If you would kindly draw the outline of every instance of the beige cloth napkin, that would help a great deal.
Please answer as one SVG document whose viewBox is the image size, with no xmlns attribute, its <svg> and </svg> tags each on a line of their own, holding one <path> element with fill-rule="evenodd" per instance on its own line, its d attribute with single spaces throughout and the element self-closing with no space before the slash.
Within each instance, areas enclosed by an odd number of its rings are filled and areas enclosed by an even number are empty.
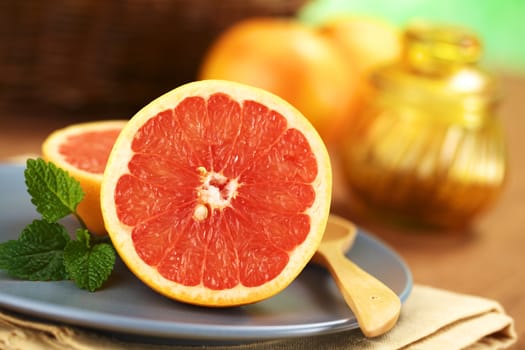
<svg viewBox="0 0 525 350">
<path fill-rule="evenodd" d="M 238 350 L 288 350 L 313 349 L 340 350 L 344 349 L 369 350 L 443 350 L 466 349 L 470 350 L 505 349 L 517 341 L 513 321 L 496 301 L 468 295 L 460 294 L 421 285 L 415 285 L 411 294 L 404 306 L 398 323 L 392 330 L 383 336 L 367 339 L 357 330 L 327 335 L 267 341 L 239 345 L 201 346 L 175 345 L 167 346 L 128 342 L 68 326 L 48 324 L 20 318 L 6 312 L 0 312 L 0 348 L 7 350 L 38 350 L 42 349 L 79 350 L 103 349 L 112 350 L 135 350 L 142 349 L 185 350 L 206 349 L 221 350 L 225 349 Z"/>
</svg>

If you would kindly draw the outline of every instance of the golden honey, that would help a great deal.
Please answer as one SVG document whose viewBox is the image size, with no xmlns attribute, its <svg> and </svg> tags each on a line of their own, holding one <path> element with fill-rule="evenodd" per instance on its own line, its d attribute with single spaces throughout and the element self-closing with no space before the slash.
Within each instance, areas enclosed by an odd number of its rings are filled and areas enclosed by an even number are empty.
<svg viewBox="0 0 525 350">
<path fill-rule="evenodd" d="M 376 71 L 371 75 L 372 92 L 363 110 L 354 121 L 351 129 L 347 132 L 341 153 L 346 177 L 354 194 L 373 213 L 410 223 L 452 228 L 465 226 L 496 199 L 505 181 L 507 164 L 505 140 L 496 112 L 499 97 L 496 80 L 477 65 L 481 54 L 481 44 L 476 35 L 464 29 L 421 22 L 408 26 L 404 34 L 404 52 L 400 61 Z"/>
</svg>

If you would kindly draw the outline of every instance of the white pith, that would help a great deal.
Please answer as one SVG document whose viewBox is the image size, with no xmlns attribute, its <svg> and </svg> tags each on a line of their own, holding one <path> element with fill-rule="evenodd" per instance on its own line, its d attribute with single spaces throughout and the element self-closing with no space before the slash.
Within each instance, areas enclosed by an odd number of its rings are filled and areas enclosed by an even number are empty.
<svg viewBox="0 0 525 350">
<path fill-rule="evenodd" d="M 229 179 L 221 173 L 209 172 L 203 167 L 199 167 L 199 171 L 201 176 L 201 186 L 197 189 L 198 203 L 195 207 L 194 212 L 194 218 L 198 220 L 203 220 L 208 217 L 209 213 L 230 206 L 231 200 L 236 196 L 239 185 L 237 179 Z M 223 189 L 219 188 L 218 185 L 222 185 Z"/>
</svg>

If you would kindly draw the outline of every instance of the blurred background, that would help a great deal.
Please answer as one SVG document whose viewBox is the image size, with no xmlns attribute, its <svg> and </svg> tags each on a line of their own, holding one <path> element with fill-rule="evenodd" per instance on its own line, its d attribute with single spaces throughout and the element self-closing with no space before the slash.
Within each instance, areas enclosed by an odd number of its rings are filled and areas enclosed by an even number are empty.
<svg viewBox="0 0 525 350">
<path fill-rule="evenodd" d="M 100 1 L 82 0 L 53 0 L 49 1 L 29 0 L 19 1 L 10 0 L 0 2 L 0 107 L 12 109 L 36 109 L 69 115 L 89 114 L 94 118 L 123 118 L 131 116 L 140 107 L 159 95 L 185 82 L 196 79 L 196 72 L 203 54 L 214 38 L 225 28 L 240 19 L 250 16 L 292 16 L 302 4 L 302 0 L 239 1 L 129 0 Z"/>
<path fill-rule="evenodd" d="M 313 0 L 300 10 L 300 17 L 309 22 L 316 23 L 332 16 L 343 13 L 352 13 L 383 18 L 399 26 L 403 26 L 413 19 L 418 18 L 439 22 L 457 24 L 471 28 L 482 38 L 485 48 L 483 63 L 501 72 L 525 74 L 525 46 L 520 44 L 520 39 L 525 33 L 525 0 L 487 0 L 483 1 L 469 0 L 456 1 L 452 0 L 402 0 L 398 1 L 380 0 Z"/>
<path fill-rule="evenodd" d="M 86 115 L 89 119 L 126 118 L 150 100 L 184 82 L 195 80 L 205 52 L 222 31 L 240 19 L 255 16 L 281 16 L 294 17 L 307 24 L 319 24 L 331 17 L 345 14 L 379 17 L 400 28 L 413 18 L 423 18 L 468 26 L 479 34 L 485 47 L 482 63 L 502 74 L 525 75 L 525 45 L 521 44 L 525 28 L 525 0 L 464 0 L 460 1 L 422 0 L 269 0 L 223 1 L 201 0 L 190 1 L 176 0 L 129 0 L 99 1 L 81 0 L 19 1 L 9 0 L 0 2 L 0 109 L 5 110 L 39 111 L 54 115 L 63 114 L 67 119 Z"/>
</svg>

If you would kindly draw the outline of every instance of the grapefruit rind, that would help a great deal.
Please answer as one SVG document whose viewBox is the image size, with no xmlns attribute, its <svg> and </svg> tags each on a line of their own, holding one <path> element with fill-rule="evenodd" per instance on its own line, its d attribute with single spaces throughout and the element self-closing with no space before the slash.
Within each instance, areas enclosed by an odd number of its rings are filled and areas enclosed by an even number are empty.
<svg viewBox="0 0 525 350">
<path fill-rule="evenodd" d="M 133 116 L 121 132 L 109 157 L 101 188 L 101 206 L 106 228 L 119 255 L 131 271 L 147 285 L 161 294 L 173 299 L 192 304 L 215 307 L 243 305 L 259 301 L 271 297 L 289 285 L 304 268 L 315 252 L 322 238 L 327 222 L 330 206 L 332 186 L 332 177 L 330 159 L 325 145 L 316 130 L 298 110 L 284 100 L 264 90 L 238 83 L 215 80 L 206 80 L 185 84 L 161 96 L 143 108 Z M 245 100 L 252 100 L 262 103 L 267 107 L 280 113 L 288 119 L 288 127 L 296 128 L 305 135 L 317 160 L 318 173 L 311 185 L 316 191 L 315 201 L 305 212 L 310 218 L 310 231 L 306 239 L 291 252 L 289 262 L 277 277 L 257 287 L 247 287 L 240 284 L 230 289 L 212 290 L 202 285 L 188 286 L 176 283 L 161 276 L 155 268 L 146 264 L 136 252 L 130 233 L 132 227 L 125 225 L 118 219 L 114 197 L 115 188 L 120 177 L 128 172 L 128 162 L 134 154 L 131 144 L 137 130 L 149 120 L 165 110 L 172 109 L 189 96 L 200 96 L 206 98 L 215 93 L 226 93 L 239 103 Z"/>
<path fill-rule="evenodd" d="M 53 163 L 58 167 L 66 171 L 79 182 L 85 194 L 83 199 L 77 208 L 77 212 L 90 232 L 100 235 L 106 234 L 105 228 L 100 207 L 100 187 L 103 177 L 103 173 L 94 173 L 79 168 L 71 164 L 59 151 L 60 147 L 66 142 L 69 136 L 80 135 L 87 132 L 96 132 L 115 129 L 122 129 L 128 120 L 105 120 L 99 121 L 73 124 L 54 131 L 46 137 L 42 145 L 41 150 L 44 159 Z"/>
</svg>

